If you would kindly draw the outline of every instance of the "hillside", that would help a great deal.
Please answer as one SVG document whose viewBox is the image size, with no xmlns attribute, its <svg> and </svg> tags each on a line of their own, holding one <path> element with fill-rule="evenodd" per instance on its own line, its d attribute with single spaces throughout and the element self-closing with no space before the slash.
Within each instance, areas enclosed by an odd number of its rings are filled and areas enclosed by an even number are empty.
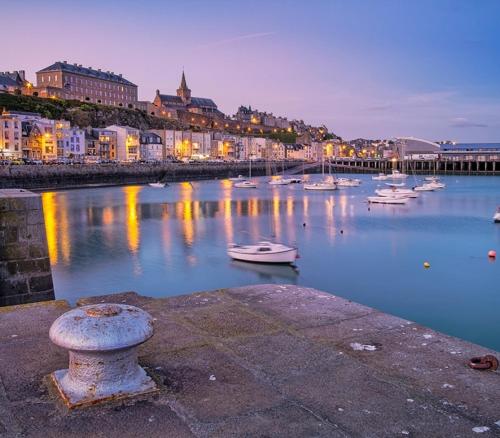
<svg viewBox="0 0 500 438">
<path fill-rule="evenodd" d="M 29 96 L 5 94 L 0 94 L 0 109 L 15 111 L 24 111 L 40 113 L 44 117 L 51 119 L 62 119 L 70 121 L 72 124 L 83 128 L 90 126 L 98 128 L 102 128 L 113 124 L 130 126 L 141 130 L 152 129 L 179 129 L 186 128 L 179 122 L 169 121 L 148 115 L 144 111 L 127 109 L 81 102 L 79 101 L 68 101 L 56 99 L 48 99 Z"/>
</svg>

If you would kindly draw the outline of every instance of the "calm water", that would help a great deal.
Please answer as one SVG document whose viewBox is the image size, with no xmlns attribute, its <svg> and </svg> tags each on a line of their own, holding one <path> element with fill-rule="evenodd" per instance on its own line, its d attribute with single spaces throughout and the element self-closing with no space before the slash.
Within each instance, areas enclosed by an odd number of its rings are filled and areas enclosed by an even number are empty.
<svg viewBox="0 0 500 438">
<path fill-rule="evenodd" d="M 164 189 L 136 186 L 88 189 L 43 193 L 43 200 L 49 249 L 53 270 L 57 297 L 74 302 L 78 297 L 128 290 L 152 296 L 165 296 L 256 283 L 291 283 L 315 287 L 484 345 L 500 350 L 500 260 L 488 261 L 487 250 L 496 249 L 500 254 L 500 225 L 493 224 L 492 216 L 500 200 L 500 177 L 445 177 L 447 188 L 441 192 L 425 193 L 405 206 L 374 205 L 369 209 L 364 200 L 380 182 L 371 181 L 370 175 L 362 175 L 363 186 L 326 193 L 304 192 L 300 185 L 272 187 L 262 182 L 259 189 L 233 189 L 227 180 L 174 184 Z M 227 257 L 225 249 L 228 242 L 251 242 L 273 234 L 281 241 L 298 245 L 301 258 L 297 262 L 298 272 L 286 266 L 266 266 L 232 262 Z M 431 269 L 423 269 L 423 261 L 430 261 Z M 416 184 L 412 177 L 408 185 Z"/>
</svg>

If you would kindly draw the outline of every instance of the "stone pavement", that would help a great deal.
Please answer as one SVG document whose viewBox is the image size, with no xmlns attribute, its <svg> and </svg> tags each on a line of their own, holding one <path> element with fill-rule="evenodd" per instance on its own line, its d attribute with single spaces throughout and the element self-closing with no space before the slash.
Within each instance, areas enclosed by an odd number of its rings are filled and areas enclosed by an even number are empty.
<svg viewBox="0 0 500 438">
<path fill-rule="evenodd" d="M 127 303 L 143 308 L 155 318 L 155 336 L 141 347 L 139 361 L 160 386 L 159 394 L 136 399 L 69 411 L 59 402 L 46 378 L 51 371 L 67 367 L 68 353 L 49 342 L 48 331 L 51 323 L 70 307 L 64 300 L 0 308 L 0 436 L 59 437 L 190 437 L 445 437 L 500 436 L 500 381 L 498 372 L 479 372 L 465 366 L 470 357 L 497 353 L 409 322 L 316 290 L 289 285 L 258 285 L 159 299 L 144 297 L 131 292 L 79 300 L 79 305 L 103 302 Z"/>
</svg>

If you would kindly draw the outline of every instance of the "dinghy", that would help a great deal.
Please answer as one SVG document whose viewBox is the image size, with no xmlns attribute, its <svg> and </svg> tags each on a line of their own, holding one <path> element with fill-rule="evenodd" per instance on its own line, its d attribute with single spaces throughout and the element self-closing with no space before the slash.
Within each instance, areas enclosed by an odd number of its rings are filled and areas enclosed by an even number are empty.
<svg viewBox="0 0 500 438">
<path fill-rule="evenodd" d="M 242 245 L 232 244 L 228 246 L 228 254 L 232 259 L 237 260 L 256 263 L 293 263 L 296 259 L 298 255 L 298 250 L 294 247 L 290 247 L 283 244 L 266 241 L 262 241 L 255 245 Z"/>
</svg>

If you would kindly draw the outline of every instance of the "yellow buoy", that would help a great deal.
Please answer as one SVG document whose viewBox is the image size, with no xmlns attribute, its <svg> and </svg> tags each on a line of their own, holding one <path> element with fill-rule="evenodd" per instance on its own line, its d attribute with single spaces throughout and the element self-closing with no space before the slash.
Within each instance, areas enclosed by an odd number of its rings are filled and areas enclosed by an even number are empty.
<svg viewBox="0 0 500 438">
<path fill-rule="evenodd" d="M 424 268 L 430 268 L 430 263 L 426 261 L 423 265 L 424 265 Z"/>
</svg>

